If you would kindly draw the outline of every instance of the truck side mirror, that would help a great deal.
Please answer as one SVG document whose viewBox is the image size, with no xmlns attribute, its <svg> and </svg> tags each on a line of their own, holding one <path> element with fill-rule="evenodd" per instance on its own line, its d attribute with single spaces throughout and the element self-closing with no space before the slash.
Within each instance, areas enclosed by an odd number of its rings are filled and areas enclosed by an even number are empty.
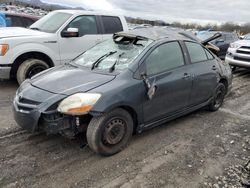
<svg viewBox="0 0 250 188">
<path fill-rule="evenodd" d="M 78 37 L 79 37 L 79 32 L 78 28 L 69 28 L 65 31 L 62 31 L 61 36 L 65 38 Z"/>
</svg>

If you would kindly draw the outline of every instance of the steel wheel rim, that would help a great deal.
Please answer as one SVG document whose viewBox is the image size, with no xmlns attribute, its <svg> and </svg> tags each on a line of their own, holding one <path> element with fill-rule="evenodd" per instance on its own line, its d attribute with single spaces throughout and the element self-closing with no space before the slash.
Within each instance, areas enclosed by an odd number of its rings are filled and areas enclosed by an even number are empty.
<svg viewBox="0 0 250 188">
<path fill-rule="evenodd" d="M 216 95 L 215 102 L 214 104 L 215 108 L 219 108 L 221 106 L 223 99 L 223 93 L 222 88 L 220 88 L 217 93 Z"/>
<path fill-rule="evenodd" d="M 123 119 L 119 118 L 115 118 L 110 121 L 109 121 L 105 127 L 103 137 L 103 143 L 108 146 L 116 145 L 117 144 L 121 142 L 125 135 L 126 131 L 126 123 Z"/>
</svg>

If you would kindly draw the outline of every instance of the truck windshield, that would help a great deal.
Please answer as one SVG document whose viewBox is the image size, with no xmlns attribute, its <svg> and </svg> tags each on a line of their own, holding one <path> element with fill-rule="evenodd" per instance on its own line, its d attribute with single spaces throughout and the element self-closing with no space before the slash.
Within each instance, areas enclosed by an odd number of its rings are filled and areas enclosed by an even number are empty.
<svg viewBox="0 0 250 188">
<path fill-rule="evenodd" d="M 52 12 L 50 13 L 39 20 L 30 26 L 30 29 L 33 29 L 41 31 L 50 33 L 54 33 L 69 19 L 72 15 L 72 14 L 60 12 Z"/>
<path fill-rule="evenodd" d="M 108 70 L 116 63 L 115 70 L 121 70 L 126 69 L 141 52 L 153 41 L 149 39 L 138 40 L 136 39 L 124 39 L 124 37 L 121 37 L 118 42 L 113 40 L 114 39 L 109 39 L 99 44 L 88 50 L 82 55 L 76 59 L 73 63 L 82 66 L 89 67 L 93 69 L 93 64 L 97 62 L 98 62 L 98 67 L 97 65 L 95 69 Z M 106 54 L 110 54 L 110 52 L 116 52 L 109 55 L 104 55 Z M 101 61 L 98 59 L 102 58 Z M 105 58 L 101 57 L 105 56 Z"/>
</svg>

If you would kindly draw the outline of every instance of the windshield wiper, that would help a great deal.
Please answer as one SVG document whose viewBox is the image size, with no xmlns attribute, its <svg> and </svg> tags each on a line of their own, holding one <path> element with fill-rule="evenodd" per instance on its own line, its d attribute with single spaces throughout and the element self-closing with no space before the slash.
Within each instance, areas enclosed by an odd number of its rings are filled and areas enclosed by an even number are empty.
<svg viewBox="0 0 250 188">
<path fill-rule="evenodd" d="M 105 54 L 96 60 L 92 65 L 91 70 L 92 70 L 97 67 L 99 66 L 97 65 L 101 64 L 99 63 L 109 56 L 114 54 L 118 52 L 116 51 L 112 51 L 110 52 L 106 54 Z"/>
<path fill-rule="evenodd" d="M 40 31 L 40 29 L 36 27 L 33 27 L 29 29 L 36 30 Z"/>
<path fill-rule="evenodd" d="M 119 63 L 121 56 L 122 56 L 126 53 L 124 52 L 120 54 L 119 54 L 118 58 L 115 62 L 110 68 L 109 71 L 110 73 L 114 71 L 115 70 L 115 66 Z"/>
</svg>

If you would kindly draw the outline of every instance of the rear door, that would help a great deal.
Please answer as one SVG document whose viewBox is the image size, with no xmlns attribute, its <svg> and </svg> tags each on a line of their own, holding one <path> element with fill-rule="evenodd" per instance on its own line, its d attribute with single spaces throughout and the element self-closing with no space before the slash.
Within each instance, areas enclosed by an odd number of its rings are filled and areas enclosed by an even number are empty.
<svg viewBox="0 0 250 188">
<path fill-rule="evenodd" d="M 60 35 L 62 34 L 59 34 L 59 42 L 61 59 L 61 63 L 65 63 L 68 62 L 80 54 L 92 47 L 98 43 L 102 40 L 102 35 L 100 29 L 100 27 L 97 21 L 97 19 L 95 15 L 82 15 L 73 19 L 64 29 L 65 31 L 69 28 L 77 28 L 79 32 L 79 37 L 65 38 Z"/>
<path fill-rule="evenodd" d="M 182 50 L 180 44 L 176 41 L 168 42 L 160 45 L 150 52 L 144 61 L 143 65 L 150 83 L 156 85 L 156 90 L 155 94 L 151 100 L 146 96 L 143 104 L 144 118 L 145 123 L 149 123 L 152 121 L 166 117 L 168 115 L 173 114 L 177 111 L 181 110 L 186 107 L 188 103 L 188 99 L 191 91 L 192 84 L 192 80 L 191 75 L 187 72 L 184 58 Z"/>
<path fill-rule="evenodd" d="M 192 90 L 189 101 L 189 105 L 191 105 L 191 106 L 200 104 L 208 100 L 213 94 L 214 90 L 216 87 L 218 82 L 219 76 L 218 70 L 219 70 L 218 64 L 216 59 L 214 57 L 209 51 L 199 44 L 194 42 L 185 42 L 185 45 L 187 49 L 190 59 L 190 63 L 187 67 L 188 71 L 193 75 L 193 83 Z"/>
</svg>

